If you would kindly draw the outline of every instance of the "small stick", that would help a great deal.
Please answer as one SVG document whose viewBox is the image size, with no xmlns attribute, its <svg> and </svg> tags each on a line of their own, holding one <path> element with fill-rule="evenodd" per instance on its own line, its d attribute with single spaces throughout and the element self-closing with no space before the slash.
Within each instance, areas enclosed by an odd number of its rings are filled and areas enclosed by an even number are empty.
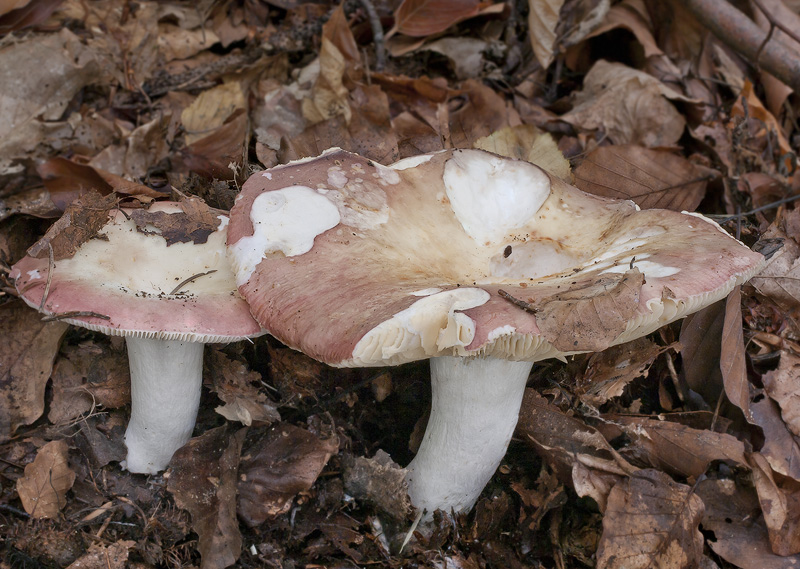
<svg viewBox="0 0 800 569">
<path fill-rule="evenodd" d="M 176 286 L 169 294 L 170 296 L 177 294 L 180 289 L 185 285 L 199 278 L 216 272 L 216 270 L 212 270 L 205 272 L 196 274 L 186 279 Z"/>
<path fill-rule="evenodd" d="M 77 317 L 91 317 L 106 320 L 111 320 L 110 316 L 90 311 L 72 311 L 51 315 L 42 318 L 42 321 L 46 322 L 55 321 Z"/>
<path fill-rule="evenodd" d="M 536 314 L 539 310 L 531 304 L 521 300 L 511 295 L 503 290 L 498 290 L 498 295 L 510 302 L 516 306 L 532 314 Z"/>
<path fill-rule="evenodd" d="M 39 308 L 39 312 L 43 312 L 47 297 L 48 297 L 51 284 L 54 265 L 54 254 L 52 244 L 48 242 L 49 253 L 48 254 L 49 257 L 48 262 L 48 275 L 46 285 Z"/>
<path fill-rule="evenodd" d="M 374 6 L 370 0 L 360 0 L 361 6 L 366 10 L 373 35 L 373 39 L 375 46 L 376 58 L 375 71 L 382 71 L 385 65 L 385 56 L 384 35 L 383 30 L 379 16 Z"/>
</svg>

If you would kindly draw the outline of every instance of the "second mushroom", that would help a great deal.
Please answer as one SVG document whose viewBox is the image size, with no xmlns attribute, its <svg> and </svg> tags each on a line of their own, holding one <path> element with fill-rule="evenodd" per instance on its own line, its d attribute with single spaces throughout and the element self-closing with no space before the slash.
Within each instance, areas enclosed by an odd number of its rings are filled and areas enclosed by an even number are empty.
<svg viewBox="0 0 800 569">
<path fill-rule="evenodd" d="M 514 430 L 526 382 L 535 361 L 602 349 L 638 338 L 722 298 L 757 271 L 764 260 L 703 216 L 662 210 L 639 210 L 632 202 L 607 199 L 586 194 L 532 164 L 476 150 L 452 150 L 410 158 L 386 167 L 339 149 L 255 174 L 245 184 L 231 215 L 228 243 L 239 289 L 259 323 L 287 345 L 333 366 L 384 366 L 430 358 L 433 401 L 430 420 L 418 453 L 407 469 L 411 502 L 421 510 L 469 511 L 501 461 Z"/>
</svg>

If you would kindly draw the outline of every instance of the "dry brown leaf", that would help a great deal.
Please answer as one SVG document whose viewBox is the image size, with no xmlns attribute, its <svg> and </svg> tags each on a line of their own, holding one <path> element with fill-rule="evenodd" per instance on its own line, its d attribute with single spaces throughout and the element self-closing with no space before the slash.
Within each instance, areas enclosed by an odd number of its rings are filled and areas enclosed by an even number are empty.
<svg viewBox="0 0 800 569">
<path fill-rule="evenodd" d="M 175 453 L 170 463 L 171 472 L 167 486 L 177 505 L 191 514 L 192 527 L 199 537 L 198 550 L 202 558 L 201 569 L 223 569 L 235 563 L 241 553 L 242 539 L 236 516 L 236 495 L 237 473 L 242 443 L 247 430 L 243 428 L 234 433 L 227 427 L 221 427 L 204 432 L 201 436 L 192 439 Z"/>
<path fill-rule="evenodd" d="M 776 303 L 783 310 L 783 317 L 791 322 L 795 330 L 800 329 L 800 256 L 800 247 L 792 234 L 791 226 L 786 224 L 793 219 L 790 214 L 773 222 L 763 234 L 761 238 L 766 239 L 780 240 L 782 246 L 767 262 L 759 274 L 749 282 L 762 294 Z"/>
<path fill-rule="evenodd" d="M 570 164 L 559 149 L 552 135 L 532 125 L 519 125 L 504 128 L 474 142 L 474 147 L 492 152 L 504 156 L 528 161 L 539 166 L 550 173 L 566 181 L 571 181 L 572 177 Z"/>
<path fill-rule="evenodd" d="M 800 483 L 796 480 L 785 478 L 779 484 L 767 459 L 759 453 L 752 453 L 749 458 L 749 463 L 752 468 L 753 479 L 760 502 L 761 508 L 768 531 L 772 551 L 778 555 L 787 556 L 800 553 Z"/>
<path fill-rule="evenodd" d="M 581 387 L 584 392 L 580 396 L 581 401 L 593 406 L 598 407 L 610 399 L 622 395 L 627 384 L 639 377 L 645 375 L 656 357 L 671 347 L 659 346 L 646 338 L 640 338 L 629 342 L 618 345 L 592 355 L 589 360 L 581 382 Z"/>
<path fill-rule="evenodd" d="M 281 423 L 272 427 L 261 440 L 255 444 L 243 455 L 239 475 L 238 491 L 239 499 L 239 515 L 251 527 L 261 524 L 266 520 L 288 511 L 296 494 L 310 489 L 330 457 L 338 451 L 338 440 L 335 436 L 324 440 L 301 428 L 285 423 Z"/>
<path fill-rule="evenodd" d="M 4 4 L 0 2 L 0 35 L 4 35 L 8 33 L 20 30 L 40 24 L 46 21 L 64 0 L 36 0 L 32 1 L 28 0 L 21 1 L 17 0 L 4 0 Z M 16 9 L 12 7 L 16 5 Z"/>
<path fill-rule="evenodd" d="M 184 148 L 180 154 L 180 159 L 188 170 L 196 173 L 207 178 L 214 178 L 222 180 L 232 180 L 236 178 L 243 159 L 243 153 L 248 132 L 248 115 L 243 109 L 238 109 L 229 116 L 225 124 L 217 129 L 211 134 Z"/>
<path fill-rule="evenodd" d="M 565 0 L 528 0 L 529 13 L 528 18 L 529 36 L 534 54 L 540 65 L 546 69 L 553 60 L 556 41 L 556 29 L 559 22 L 559 14 Z"/>
<path fill-rule="evenodd" d="M 720 366 L 725 392 L 729 400 L 743 412 L 748 421 L 753 422 L 750 406 L 751 395 L 746 366 L 741 305 L 741 294 L 740 287 L 736 286 L 728 296 L 726 301 L 725 316 L 722 331 L 720 359 Z"/>
<path fill-rule="evenodd" d="M 0 15 L 3 15 L 9 12 L 23 7 L 27 5 L 32 0 L 0 0 Z"/>
<path fill-rule="evenodd" d="M 481 39 L 466 37 L 446 37 L 424 44 L 421 49 L 435 52 L 447 57 L 453 67 L 457 79 L 461 80 L 478 78 L 483 74 L 485 64 L 484 53 L 489 47 L 489 43 Z"/>
<path fill-rule="evenodd" d="M 220 39 L 214 31 L 206 26 L 198 27 L 191 29 L 169 23 L 159 22 L 158 27 L 158 48 L 164 62 L 188 59 L 220 42 Z"/>
<path fill-rule="evenodd" d="M 535 306 L 537 322 L 543 336 L 558 349 L 566 352 L 576 350 L 597 351 L 606 349 L 625 331 L 628 323 L 637 309 L 639 296 L 644 280 L 642 273 L 635 269 L 620 273 L 603 276 L 586 286 L 569 290 L 547 299 Z"/>
<path fill-rule="evenodd" d="M 655 567 L 674 569 L 691 569 L 699 566 L 702 556 L 704 539 L 698 528 L 704 512 L 704 506 L 700 498 L 693 494 L 690 487 L 675 482 L 664 473 L 653 470 L 640 470 L 619 483 L 612 489 L 603 521 L 603 530 L 597 552 L 597 569 L 648 569 Z"/>
<path fill-rule="evenodd" d="M 683 364 L 682 373 L 689 388 L 701 396 L 704 402 L 710 407 L 715 406 L 723 389 L 720 362 L 721 335 L 725 317 L 725 302 L 719 301 L 685 318 L 682 323 L 679 338 L 681 356 Z"/>
<path fill-rule="evenodd" d="M 786 138 L 779 122 L 765 107 L 756 94 L 752 83 L 746 79 L 743 90 L 730 111 L 731 117 L 735 119 L 748 118 L 753 118 L 763 123 L 764 127 L 775 137 L 778 144 L 778 156 L 786 172 L 793 172 L 793 167 L 791 161 L 794 154 L 792 147 Z"/>
<path fill-rule="evenodd" d="M 66 492 L 71 489 L 76 477 L 75 472 L 69 467 L 67 458 L 68 446 L 64 440 L 56 440 L 48 443 L 39 449 L 33 462 L 25 466 L 24 476 L 17 480 L 17 491 L 26 512 L 34 518 L 56 518 L 61 510 L 66 504 Z"/>
<path fill-rule="evenodd" d="M 155 118 L 137 127 L 125 136 L 124 143 L 110 145 L 97 154 L 89 161 L 89 165 L 117 176 L 123 176 L 133 180 L 146 179 L 152 167 L 168 157 L 171 151 L 168 141 L 167 133 L 170 117 L 169 113 L 162 113 Z M 107 182 L 114 184 L 110 179 L 106 178 Z"/>
<path fill-rule="evenodd" d="M 51 218 L 59 216 L 64 212 L 53 203 L 50 193 L 43 187 L 24 191 L 13 194 L 5 198 L 0 198 L 0 221 L 16 214 L 22 214 L 45 218 Z"/>
<path fill-rule="evenodd" d="M 642 208 L 663 208 L 678 211 L 694 211 L 704 197 L 707 183 L 715 175 L 710 170 L 702 168 L 671 152 L 634 145 L 601 146 L 590 153 L 575 171 L 575 185 L 583 191 L 597 195 L 622 199 L 631 199 Z"/>
<path fill-rule="evenodd" d="M 406 480 L 407 471 L 392 460 L 390 456 L 382 450 L 378 450 L 373 458 L 357 457 L 347 454 L 343 460 L 343 479 L 345 491 L 356 499 L 370 504 L 397 520 L 407 520 L 414 510 L 408 495 L 408 488 Z"/>
<path fill-rule="evenodd" d="M 147 233 L 151 231 L 149 227 L 157 229 L 160 236 L 164 238 L 168 246 L 177 243 L 185 243 L 192 242 L 196 244 L 206 243 L 210 234 L 216 231 L 220 224 L 219 212 L 213 210 L 199 198 L 189 197 L 179 203 L 182 213 L 168 213 L 161 211 L 152 212 L 145 209 L 132 210 L 130 217 L 135 223 L 138 232 Z"/>
<path fill-rule="evenodd" d="M 783 349 L 780 356 L 780 361 L 777 369 L 769 371 L 762 376 L 765 392 L 781 407 L 781 415 L 787 427 L 795 436 L 800 437 L 800 356 Z"/>
<path fill-rule="evenodd" d="M 246 102 L 242 87 L 238 82 L 231 81 L 202 92 L 181 114 L 181 120 L 186 132 L 185 141 L 188 146 L 208 136 L 215 130 L 221 127 L 230 116 L 238 109 L 246 109 Z"/>
<path fill-rule="evenodd" d="M 89 547 L 88 551 L 76 561 L 69 565 L 66 569 L 125 569 L 129 566 L 127 562 L 130 550 L 136 545 L 136 542 L 131 540 L 120 540 L 107 546 L 102 544 L 92 543 Z"/>
<path fill-rule="evenodd" d="M 108 213 L 117 204 L 117 196 L 113 194 L 102 196 L 96 192 L 91 191 L 75 199 L 66 209 L 63 215 L 51 226 L 43 237 L 28 249 L 28 254 L 34 257 L 41 258 L 48 256 L 51 246 L 54 260 L 59 260 L 73 257 L 82 244 L 95 237 L 100 229 L 108 222 Z"/>
<path fill-rule="evenodd" d="M 643 3 L 636 0 L 625 0 L 611 7 L 607 13 L 604 22 L 583 39 L 587 39 L 601 35 L 611 30 L 622 27 L 632 32 L 644 51 L 645 57 L 657 56 L 663 54 L 654 37 L 646 8 Z"/>
<path fill-rule="evenodd" d="M 755 399 L 750 406 L 754 423 L 762 429 L 764 441 L 760 449 L 760 454 L 766 458 L 774 470 L 782 475 L 800 480 L 800 437 L 793 435 L 782 418 L 777 403 L 767 397 Z"/>
<path fill-rule="evenodd" d="M 386 33 L 387 39 L 396 33 L 400 33 L 413 37 L 424 37 L 442 32 L 459 22 L 478 15 L 487 4 L 478 0 L 403 0 L 394 13 L 394 26 Z"/>
<path fill-rule="evenodd" d="M 712 550 L 730 564 L 743 569 L 800 569 L 800 556 L 779 556 L 771 551 L 767 530 L 760 512 L 760 506 L 755 491 L 751 485 L 737 485 L 734 479 L 704 479 L 697 485 L 696 492 L 705 503 L 705 513 L 702 523 L 704 531 L 712 533 L 707 541 Z"/>
<path fill-rule="evenodd" d="M 343 78 L 346 68 L 346 61 L 344 56 L 331 41 L 323 36 L 319 59 L 319 74 L 311 92 L 311 96 L 302 100 L 302 113 L 308 123 L 314 124 L 341 115 L 347 123 L 350 119 L 351 112 L 348 100 L 349 90 L 343 85 Z"/>
<path fill-rule="evenodd" d="M 626 450 L 640 459 L 646 459 L 652 466 L 673 474 L 685 477 L 699 477 L 706 472 L 712 461 L 725 461 L 735 466 L 746 466 L 745 444 L 731 435 L 704 429 L 695 429 L 673 421 L 620 416 L 607 417 L 618 424 L 625 426 L 624 431 L 633 442 Z"/>
<path fill-rule="evenodd" d="M 322 32 L 322 36 L 330 41 L 337 49 L 347 62 L 349 67 L 356 65 L 360 60 L 359 47 L 348 24 L 347 18 L 343 4 L 339 4 L 333 11 L 327 22 L 323 25 Z"/>
<path fill-rule="evenodd" d="M 230 421 L 238 421 L 246 426 L 257 425 L 267 425 L 280 420 L 280 416 L 274 404 L 255 385 L 261 381 L 261 376 L 257 372 L 251 371 L 241 362 L 230 359 L 222 351 L 214 350 L 206 353 L 205 359 L 208 371 L 211 376 L 217 396 L 224 402 L 225 406 L 219 406 L 214 410 Z"/>
<path fill-rule="evenodd" d="M 473 80 L 469 80 L 463 83 L 461 97 L 451 100 L 448 120 L 450 143 L 453 148 L 472 148 L 477 140 L 503 128 L 519 124 L 519 118 L 500 95 L 488 86 Z"/>
<path fill-rule="evenodd" d="M 560 118 L 582 130 L 602 130 L 614 144 L 636 144 L 648 147 L 674 146 L 682 135 L 685 124 L 684 116 L 667 99 L 687 101 L 688 99 L 668 87 L 652 76 L 621 64 L 599 60 L 585 76 L 582 91 L 575 94 L 575 107 Z"/>
<path fill-rule="evenodd" d="M 83 44 L 78 37 L 63 27 L 60 32 L 35 36 L 23 42 L 13 42 L 0 49 L 0 85 L 4 86 L 0 98 L 0 173 L 8 173 L 12 160 L 26 157 L 36 150 L 37 144 L 45 135 L 47 122 L 60 119 L 71 100 L 83 88 L 89 84 L 102 82 L 107 78 L 101 68 L 100 59 L 94 51 Z"/>
<path fill-rule="evenodd" d="M 10 302 L 0 306 L 0 358 L 0 441 L 8 440 L 19 426 L 32 423 L 42 415 L 44 408 L 45 387 L 51 374 L 54 359 L 63 335 L 68 328 L 67 324 L 60 322 L 43 323 L 38 313 L 21 302 Z"/>
</svg>

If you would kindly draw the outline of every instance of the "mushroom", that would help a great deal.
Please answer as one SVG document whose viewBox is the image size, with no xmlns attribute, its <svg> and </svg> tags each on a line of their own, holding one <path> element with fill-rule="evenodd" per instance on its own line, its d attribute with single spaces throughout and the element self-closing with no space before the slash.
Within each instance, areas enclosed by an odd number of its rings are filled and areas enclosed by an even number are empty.
<svg viewBox="0 0 800 569">
<path fill-rule="evenodd" d="M 157 473 L 165 468 L 175 451 L 189 441 L 200 402 L 204 343 L 232 342 L 264 333 L 250 315 L 247 303 L 239 296 L 226 255 L 227 215 L 197 206 L 200 201 L 155 203 L 147 210 L 114 209 L 96 237 L 81 243 L 73 257 L 52 261 L 28 255 L 13 266 L 11 276 L 23 300 L 45 314 L 61 318 L 68 323 L 126 339 L 131 377 L 132 410 L 125 438 L 128 454 L 124 466 L 133 473 Z"/>
<path fill-rule="evenodd" d="M 423 510 L 469 511 L 499 464 L 512 436 L 528 376 L 534 362 L 602 349 L 638 338 L 720 299 L 759 270 L 764 258 L 724 232 L 718 225 L 701 215 L 659 210 L 640 210 L 634 203 L 588 195 L 534 165 L 477 150 L 450 150 L 406 159 L 387 167 L 335 148 L 322 155 L 254 174 L 244 185 L 231 214 L 228 243 L 237 283 L 258 322 L 284 343 L 332 366 L 384 366 L 431 358 L 432 412 L 420 449 L 406 470 L 412 504 Z"/>
</svg>

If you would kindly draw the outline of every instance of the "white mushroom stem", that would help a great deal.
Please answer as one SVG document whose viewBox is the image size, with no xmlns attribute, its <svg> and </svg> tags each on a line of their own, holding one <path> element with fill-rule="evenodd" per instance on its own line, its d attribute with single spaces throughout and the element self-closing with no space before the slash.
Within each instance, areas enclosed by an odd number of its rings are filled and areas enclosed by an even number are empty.
<svg viewBox="0 0 800 569">
<path fill-rule="evenodd" d="M 131 378 L 132 411 L 125 437 L 125 442 L 128 449 L 127 459 L 123 466 L 133 473 L 156 473 L 166 468 L 174 452 L 189 440 L 196 420 L 201 394 L 204 344 L 200 342 L 176 341 L 126 337 Z"/>
<path fill-rule="evenodd" d="M 496 470 L 505 454 L 517 422 L 526 383 L 532 366 L 532 362 L 516 362 L 490 357 L 463 358 L 446 356 L 431 359 L 432 404 L 430 419 L 418 453 L 408 466 L 407 480 L 412 505 L 431 514 L 436 509 L 459 512 L 469 511 Z"/>
</svg>

